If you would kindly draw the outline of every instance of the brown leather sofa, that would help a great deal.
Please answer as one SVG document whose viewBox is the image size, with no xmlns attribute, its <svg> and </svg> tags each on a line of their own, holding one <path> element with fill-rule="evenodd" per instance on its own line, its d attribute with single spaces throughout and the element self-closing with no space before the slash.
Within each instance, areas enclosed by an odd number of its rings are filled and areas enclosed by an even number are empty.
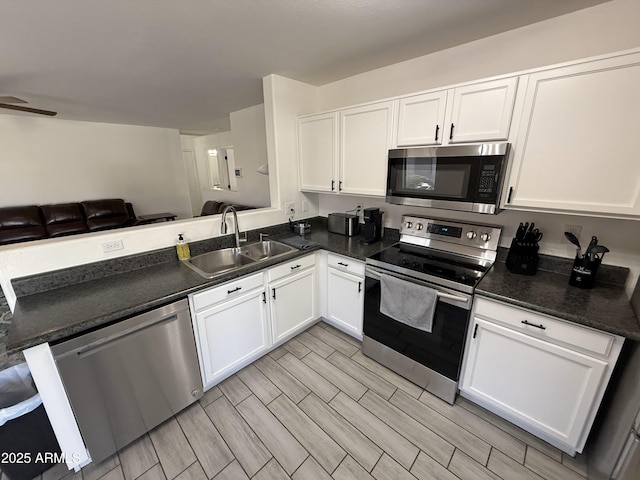
<svg viewBox="0 0 640 480">
<path fill-rule="evenodd" d="M 76 234 L 130 226 L 138 224 L 132 204 L 120 199 L 101 199 L 74 203 L 53 204 L 38 206 L 36 205 L 0 208 L 0 245 Z"/>
<path fill-rule="evenodd" d="M 221 214 L 227 206 L 231 205 L 238 211 L 247 210 L 257 208 L 251 206 L 231 204 L 217 201 L 207 200 L 203 205 L 200 216 L 205 216 L 210 215 Z"/>
</svg>

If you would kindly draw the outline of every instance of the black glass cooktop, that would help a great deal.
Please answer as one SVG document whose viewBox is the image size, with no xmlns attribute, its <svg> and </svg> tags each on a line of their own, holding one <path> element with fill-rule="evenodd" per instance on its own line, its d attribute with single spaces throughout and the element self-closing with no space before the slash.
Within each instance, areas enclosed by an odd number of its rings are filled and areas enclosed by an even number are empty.
<svg viewBox="0 0 640 480">
<path fill-rule="evenodd" d="M 397 243 L 369 257 L 373 260 L 403 268 L 415 272 L 422 273 L 474 287 L 490 267 L 485 264 L 477 264 L 473 259 L 425 247 L 415 246 Z"/>
</svg>

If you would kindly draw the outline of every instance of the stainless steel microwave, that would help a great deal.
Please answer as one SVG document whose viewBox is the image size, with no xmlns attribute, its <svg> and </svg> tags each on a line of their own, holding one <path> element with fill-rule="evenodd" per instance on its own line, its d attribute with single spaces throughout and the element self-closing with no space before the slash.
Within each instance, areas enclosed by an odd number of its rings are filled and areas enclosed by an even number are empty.
<svg viewBox="0 0 640 480">
<path fill-rule="evenodd" d="M 387 203 L 428 207 L 488 214 L 498 214 L 500 201 L 510 147 L 510 143 L 486 143 L 475 145 L 411 148 L 389 150 L 386 198 Z"/>
</svg>

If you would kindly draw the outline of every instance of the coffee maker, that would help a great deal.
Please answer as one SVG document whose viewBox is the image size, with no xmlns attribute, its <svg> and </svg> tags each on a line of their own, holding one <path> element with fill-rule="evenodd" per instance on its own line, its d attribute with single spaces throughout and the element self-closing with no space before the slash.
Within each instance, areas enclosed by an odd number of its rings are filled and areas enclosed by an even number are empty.
<svg viewBox="0 0 640 480">
<path fill-rule="evenodd" d="M 362 227 L 362 243 L 365 245 L 369 245 L 381 240 L 383 233 L 383 228 L 382 217 L 384 213 L 379 210 L 379 208 L 365 208 L 363 211 L 363 215 L 364 223 Z"/>
</svg>

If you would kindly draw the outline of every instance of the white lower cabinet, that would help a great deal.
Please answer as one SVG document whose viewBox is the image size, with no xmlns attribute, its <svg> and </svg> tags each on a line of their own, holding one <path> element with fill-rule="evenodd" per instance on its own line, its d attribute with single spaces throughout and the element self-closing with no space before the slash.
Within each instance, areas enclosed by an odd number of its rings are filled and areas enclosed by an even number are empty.
<svg viewBox="0 0 640 480">
<path fill-rule="evenodd" d="M 317 300 L 318 296 L 315 263 L 315 255 L 310 255 L 271 269 L 268 273 L 269 279 L 268 289 L 273 342 L 278 343 L 295 335 L 312 323 L 318 318 Z"/>
<path fill-rule="evenodd" d="M 262 272 L 191 296 L 190 300 L 193 305 L 197 304 L 199 298 L 216 296 L 222 300 L 215 299 L 213 304 L 195 311 L 194 324 L 204 388 L 209 388 L 259 357 L 271 346 L 271 340 L 268 325 L 266 298 Z"/>
<path fill-rule="evenodd" d="M 461 394 L 572 455 L 581 452 L 623 343 L 623 338 L 482 298 L 475 298 L 473 316 L 470 326 L 460 387 Z"/>
<path fill-rule="evenodd" d="M 327 300 L 326 321 L 343 331 L 361 340 L 363 336 L 364 276 L 364 264 L 356 260 L 329 253 L 328 257 L 327 280 Z"/>
</svg>

